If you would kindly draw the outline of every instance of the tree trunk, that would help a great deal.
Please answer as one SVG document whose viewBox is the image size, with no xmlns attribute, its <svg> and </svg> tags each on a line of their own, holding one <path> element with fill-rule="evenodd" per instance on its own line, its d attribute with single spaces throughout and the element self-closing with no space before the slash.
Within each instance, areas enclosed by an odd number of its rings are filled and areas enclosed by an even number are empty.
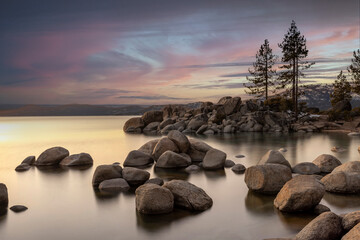
<svg viewBox="0 0 360 240">
<path fill-rule="evenodd" d="M 266 58 L 265 73 L 265 99 L 268 100 L 268 59 Z"/>
<path fill-rule="evenodd" d="M 298 59 L 296 59 L 296 66 L 295 64 L 296 73 L 295 78 L 296 76 L 295 82 L 296 80 L 295 93 L 295 118 L 297 122 L 298 118 Z"/>
<path fill-rule="evenodd" d="M 292 82 L 293 80 L 292 87 L 292 96 L 293 110 L 296 111 L 296 95 L 295 91 L 296 93 L 295 89 L 296 85 L 295 80 L 296 82 L 296 75 L 295 77 L 296 72 L 295 65 L 295 56 L 293 59 L 293 74 L 292 78 L 293 76 Z"/>
</svg>

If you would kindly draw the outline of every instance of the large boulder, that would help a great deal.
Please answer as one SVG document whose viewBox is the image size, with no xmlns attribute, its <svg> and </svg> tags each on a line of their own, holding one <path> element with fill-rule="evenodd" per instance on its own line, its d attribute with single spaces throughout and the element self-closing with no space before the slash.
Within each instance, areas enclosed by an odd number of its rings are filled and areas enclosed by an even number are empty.
<svg viewBox="0 0 360 240">
<path fill-rule="evenodd" d="M 156 167 L 163 168 L 177 168 L 186 167 L 190 165 L 191 163 L 191 159 L 177 153 L 170 151 L 166 151 L 159 157 L 156 163 Z"/>
<path fill-rule="evenodd" d="M 40 155 L 35 163 L 36 165 L 41 166 L 45 166 L 58 165 L 62 160 L 68 156 L 69 156 L 69 151 L 66 149 L 62 147 L 54 147 L 46 150 L 42 153 Z"/>
<path fill-rule="evenodd" d="M 164 128 L 169 125 L 173 125 L 175 122 L 173 119 L 169 118 L 168 118 L 164 120 L 159 124 L 159 130 L 163 129 Z"/>
<path fill-rule="evenodd" d="M 314 163 L 308 162 L 303 162 L 294 166 L 292 169 L 293 172 L 299 174 L 303 175 L 307 175 L 320 174 L 321 172 L 320 168 L 316 165 Z"/>
<path fill-rule="evenodd" d="M 304 227 L 296 236 L 296 240 L 337 240 L 341 238 L 342 231 L 341 218 L 332 212 L 326 212 L 321 214 Z"/>
<path fill-rule="evenodd" d="M 202 152 L 206 152 L 213 148 L 204 142 L 202 141 L 190 138 L 189 141 L 192 147 L 197 150 Z"/>
<path fill-rule="evenodd" d="M 144 133 L 156 133 L 159 127 L 160 123 L 161 122 L 152 122 L 147 125 L 146 126 L 143 130 Z"/>
<path fill-rule="evenodd" d="M 63 159 L 60 163 L 60 165 L 67 166 L 74 166 L 87 165 L 91 165 L 93 164 L 93 160 L 90 154 L 86 153 L 82 153 L 78 154 L 74 154 L 67 157 Z"/>
<path fill-rule="evenodd" d="M 335 157 L 331 155 L 327 154 L 323 154 L 319 156 L 312 162 L 320 168 L 321 172 L 328 173 L 332 172 L 337 166 L 341 165 L 341 162 Z"/>
<path fill-rule="evenodd" d="M 325 189 L 322 183 L 320 183 L 314 176 L 300 175 L 293 178 L 286 183 L 281 189 L 274 201 L 275 207 L 284 212 L 293 212 L 306 211 L 314 209 L 320 202 L 322 198 L 325 193 Z"/>
<path fill-rule="evenodd" d="M 122 172 L 123 178 L 131 185 L 140 185 L 145 183 L 150 177 L 150 173 L 144 170 L 131 167 L 124 167 L 123 171 Z"/>
<path fill-rule="evenodd" d="M 113 179 L 105 180 L 100 183 L 99 186 L 99 190 L 109 192 L 129 191 L 130 187 L 126 180 L 122 178 L 115 178 Z"/>
<path fill-rule="evenodd" d="M 135 118 L 131 118 L 126 121 L 123 127 L 123 131 L 126 132 L 128 132 L 141 133 L 143 128 L 145 127 L 145 125 L 141 117 L 133 117 Z"/>
<path fill-rule="evenodd" d="M 166 135 L 171 131 L 176 130 L 175 126 L 173 124 L 169 124 L 171 125 L 168 125 L 161 130 L 160 133 Z"/>
<path fill-rule="evenodd" d="M 245 182 L 249 189 L 253 191 L 268 194 L 275 194 L 279 192 L 284 184 L 292 178 L 292 174 L 290 168 L 280 164 L 266 164 L 264 165 L 258 165 L 247 168 L 245 172 Z"/>
<path fill-rule="evenodd" d="M 29 156 L 25 158 L 21 163 L 23 164 L 34 165 L 35 164 L 35 160 L 36 160 L 35 156 Z"/>
<path fill-rule="evenodd" d="M 342 240 L 356 240 L 360 239 L 360 223 L 359 223 L 354 227 L 346 234 L 340 239 Z"/>
<path fill-rule="evenodd" d="M 184 134 L 177 130 L 173 130 L 168 133 L 167 137 L 175 143 L 179 149 L 180 152 L 184 153 L 188 152 L 188 151 L 190 147 L 190 143 L 188 139 Z"/>
<path fill-rule="evenodd" d="M 198 128 L 205 124 L 206 124 L 208 119 L 206 114 L 199 114 L 195 116 L 190 120 L 190 121 L 187 126 L 187 129 L 190 130 L 196 131 Z"/>
<path fill-rule="evenodd" d="M 324 185 L 326 190 L 327 191 L 335 193 L 346 193 L 344 194 L 353 193 L 360 193 L 360 173 L 358 172 L 345 172 L 339 171 L 341 172 L 335 172 L 327 175 L 321 179 L 321 181 Z"/>
<path fill-rule="evenodd" d="M 344 215 L 342 219 L 342 224 L 343 228 L 346 232 L 350 230 L 356 225 L 359 223 L 360 223 L 360 211 L 354 211 L 356 212 L 351 212 Z"/>
<path fill-rule="evenodd" d="M 149 183 L 150 184 L 145 184 L 137 188 L 135 192 L 136 198 L 135 197 L 136 203 L 136 207 L 137 211 L 143 214 L 162 214 L 169 213 L 173 211 L 174 203 L 174 197 L 170 190 L 164 187 L 155 184 Z"/>
<path fill-rule="evenodd" d="M 138 150 L 146 154 L 151 156 L 156 145 L 159 141 L 159 139 L 156 139 L 152 140 L 148 142 L 141 146 Z"/>
<path fill-rule="evenodd" d="M 232 99 L 232 97 L 230 96 L 225 96 L 221 98 L 220 98 L 217 104 L 220 105 L 222 105 L 226 103 L 227 101 Z"/>
<path fill-rule="evenodd" d="M 232 98 L 225 99 L 222 101 L 223 103 L 224 110 L 226 115 L 229 115 L 240 110 L 241 100 L 241 98 L 239 97 L 236 97 Z"/>
<path fill-rule="evenodd" d="M 162 137 L 155 146 L 152 155 L 155 161 L 165 152 L 169 150 L 170 151 L 178 153 L 179 151 L 179 149 L 175 143 L 167 137 Z"/>
<path fill-rule="evenodd" d="M 124 166 L 135 167 L 148 165 L 153 163 L 154 161 L 151 156 L 141 151 L 137 150 L 132 150 L 134 151 L 129 152 L 123 164 Z"/>
<path fill-rule="evenodd" d="M 344 100 L 337 102 L 333 108 L 333 111 L 338 112 L 351 111 L 352 109 L 352 108 L 351 104 L 349 100 Z"/>
<path fill-rule="evenodd" d="M 120 178 L 122 177 L 122 168 L 118 165 L 99 165 L 96 169 L 93 175 L 92 184 L 94 187 L 98 187 L 100 183 L 104 181 L 109 179 Z"/>
<path fill-rule="evenodd" d="M 360 161 L 349 161 L 335 168 L 331 173 L 340 172 L 340 171 L 345 172 L 356 172 L 360 173 Z"/>
<path fill-rule="evenodd" d="M 285 158 L 279 151 L 271 150 L 269 150 L 261 159 L 258 163 L 258 165 L 269 164 L 267 163 L 276 164 L 280 164 L 289 167 L 291 170 L 291 166 L 290 164 Z"/>
<path fill-rule="evenodd" d="M 173 180 L 164 184 L 163 186 L 171 191 L 174 196 L 175 206 L 195 211 L 202 211 L 206 210 L 211 207 L 213 203 L 212 199 L 208 196 L 204 190 L 186 181 L 180 180 Z"/>
<path fill-rule="evenodd" d="M 158 111 L 154 110 L 155 111 L 149 111 L 144 113 L 141 118 L 142 118 L 143 122 L 145 126 L 149 124 L 149 123 L 156 122 L 162 122 L 163 120 L 163 113 L 162 111 Z"/>
<path fill-rule="evenodd" d="M 8 193 L 6 185 L 2 183 L 0 183 L 0 208 L 6 208 L 8 205 Z"/>
<path fill-rule="evenodd" d="M 225 161 L 227 156 L 226 153 L 216 149 L 209 149 L 211 150 L 207 151 L 204 157 L 203 162 L 203 168 L 206 170 L 213 170 L 220 169 L 224 168 Z"/>
</svg>

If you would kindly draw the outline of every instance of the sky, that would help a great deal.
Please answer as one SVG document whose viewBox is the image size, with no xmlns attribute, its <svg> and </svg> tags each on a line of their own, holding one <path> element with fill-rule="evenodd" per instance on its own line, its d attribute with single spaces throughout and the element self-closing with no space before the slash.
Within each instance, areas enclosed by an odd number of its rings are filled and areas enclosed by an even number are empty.
<svg viewBox="0 0 360 240">
<path fill-rule="evenodd" d="M 185 103 L 199 101 L 216 101 L 223 96 L 241 96 L 245 98 L 243 85 L 246 81 L 247 71 L 255 60 L 255 55 L 263 41 L 268 38 L 273 52 L 281 57 L 281 51 L 278 46 L 293 20 L 307 40 L 307 46 L 309 51 L 308 60 L 316 62 L 303 81 L 307 83 L 332 83 L 341 69 L 345 70 L 350 63 L 353 51 L 360 48 L 360 0 L 319 0 L 313 1 L 271 0 L 181 0 L 103 0 L 99 1 L 87 0 L 2 0 L 0 4 L 0 104 L 156 104 Z"/>
</svg>

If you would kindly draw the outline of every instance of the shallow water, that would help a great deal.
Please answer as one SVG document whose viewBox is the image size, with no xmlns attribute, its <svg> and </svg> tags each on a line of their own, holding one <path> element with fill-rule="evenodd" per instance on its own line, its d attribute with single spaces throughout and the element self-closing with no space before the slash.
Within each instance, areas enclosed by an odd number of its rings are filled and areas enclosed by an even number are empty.
<svg viewBox="0 0 360 240">
<path fill-rule="evenodd" d="M 271 237 L 292 237 L 315 216 L 305 215 L 283 215 L 273 208 L 273 196 L 263 196 L 249 192 L 244 182 L 244 175 L 238 175 L 229 170 L 210 172 L 201 172 L 189 175 L 182 172 L 147 169 L 153 177 L 161 177 L 167 180 L 175 178 L 185 179 L 201 187 L 213 198 L 214 204 L 211 209 L 202 213 L 193 214 L 183 210 L 178 210 L 170 214 L 161 216 L 143 216 L 136 213 L 135 206 L 135 198 L 133 193 L 123 193 L 110 197 L 101 196 L 93 190 L 91 183 L 92 175 L 97 165 L 123 161 L 130 150 L 136 149 L 156 136 L 125 134 L 122 130 L 122 126 L 128 117 L 109 116 L 111 117 L 28 117 L 0 118 L 0 181 L 7 185 L 9 193 L 9 205 L 22 204 L 30 208 L 25 212 L 16 214 L 11 211 L 0 217 L 0 240 L 45 239 L 59 240 L 68 239 L 76 240 L 85 239 L 157 239 L 261 239 Z M 305 161 L 311 161 L 323 153 L 329 153 L 338 157 L 342 162 L 360 160 L 357 148 L 360 144 L 360 137 L 349 137 L 342 133 L 282 134 L 243 133 L 239 135 L 230 135 L 199 137 L 209 144 L 226 152 L 229 158 L 246 166 L 254 165 L 267 150 L 285 147 L 289 150 L 284 155 L 292 165 Z M 94 159 L 94 166 L 86 169 L 62 169 L 54 170 L 33 168 L 26 172 L 18 173 L 13 170 L 26 156 L 33 155 L 37 156 L 46 149 L 55 146 L 63 146 L 72 153 L 89 152 Z M 346 196 L 326 194 L 321 202 L 338 214 L 360 209 L 360 196 Z M 341 153 L 331 153 L 330 148 L 337 145 L 348 150 Z M 245 158 L 235 159 L 236 154 L 244 154 Z"/>
</svg>

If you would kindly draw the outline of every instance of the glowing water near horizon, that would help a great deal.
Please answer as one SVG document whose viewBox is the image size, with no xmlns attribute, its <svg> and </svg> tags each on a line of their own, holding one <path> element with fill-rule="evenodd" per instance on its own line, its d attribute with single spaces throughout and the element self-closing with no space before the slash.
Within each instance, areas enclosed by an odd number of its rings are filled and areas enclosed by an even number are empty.
<svg viewBox="0 0 360 240">
<path fill-rule="evenodd" d="M 147 169 L 153 177 L 161 177 L 165 180 L 176 178 L 184 179 L 201 187 L 213 198 L 214 204 L 210 210 L 196 214 L 192 214 L 186 211 L 178 210 L 171 214 L 160 216 L 143 216 L 136 213 L 135 206 L 135 197 L 132 192 L 105 198 L 95 193 L 91 184 L 92 175 L 97 165 L 123 162 L 129 151 L 136 149 L 146 142 L 158 136 L 152 136 L 125 134 L 122 130 L 123 123 L 130 117 L 116 116 L 107 117 L 10 117 L 0 118 L 0 181 L 7 185 L 9 193 L 9 205 L 22 204 L 30 208 L 25 212 L 17 214 L 10 211 L 5 215 L 0 217 L 0 238 L 5 240 L 40 239 L 62 240 L 67 239 L 77 240 L 84 239 L 182 239 L 260 239 L 272 237 L 292 237 L 315 216 L 282 214 L 273 208 L 273 196 L 262 196 L 248 192 L 242 175 L 235 174 L 230 170 L 201 172 L 189 175 L 183 172 L 158 170 L 151 167 Z M 311 161 L 323 153 L 333 154 L 343 162 L 360 159 L 357 149 L 360 144 L 360 138 L 337 133 L 291 134 L 259 133 L 243 133 L 238 135 L 198 136 L 209 144 L 227 153 L 228 158 L 247 167 L 254 165 L 267 150 L 284 147 L 289 150 L 284 155 L 292 165 L 305 161 Z M 94 166 L 87 169 L 61 169 L 54 171 L 49 171 L 33 168 L 26 172 L 18 173 L 13 170 L 24 158 L 30 155 L 37 156 L 46 149 L 55 146 L 63 146 L 72 153 L 87 152 L 91 154 L 94 160 Z M 327 193 L 321 202 L 339 214 L 360 209 L 360 196 L 341 196 Z M 337 145 L 348 150 L 341 153 L 331 153 L 330 148 Z M 246 158 L 236 159 L 236 154 L 244 154 Z"/>
</svg>

